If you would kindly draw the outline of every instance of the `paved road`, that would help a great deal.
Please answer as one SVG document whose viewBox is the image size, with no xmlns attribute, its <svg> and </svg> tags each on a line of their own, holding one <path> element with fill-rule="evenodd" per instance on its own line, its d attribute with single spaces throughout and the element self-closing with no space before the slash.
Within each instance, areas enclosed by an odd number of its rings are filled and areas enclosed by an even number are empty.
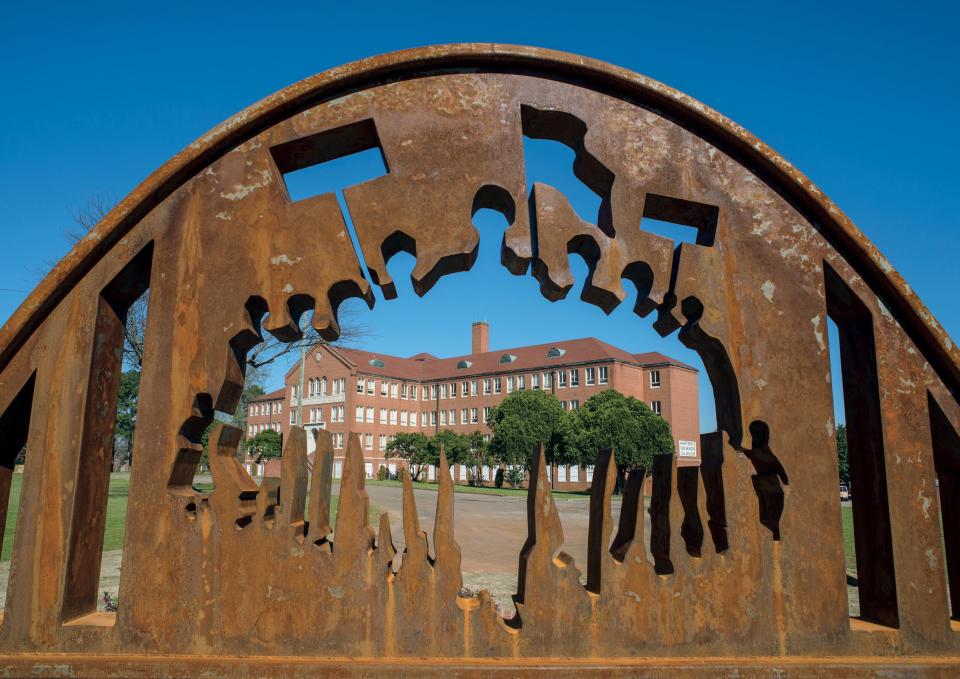
<svg viewBox="0 0 960 679">
<path fill-rule="evenodd" d="M 474 590 L 487 589 L 508 616 L 513 610 L 511 596 L 516 590 L 519 555 L 527 536 L 526 497 L 498 496 L 468 493 L 455 493 L 455 538 L 461 549 L 464 587 Z M 562 549 L 572 555 L 585 583 L 589 513 L 589 498 L 556 500 L 566 540 Z M 402 553 L 404 542 L 402 530 L 402 488 L 395 486 L 368 485 L 366 489 L 372 503 L 389 515 L 395 547 Z M 434 551 L 432 534 L 438 493 L 431 490 L 414 490 L 420 526 L 427 533 L 431 555 Z M 614 526 L 619 518 L 620 500 L 616 497 L 612 503 Z M 645 534 L 649 536 L 649 517 L 645 514 Z"/>
<path fill-rule="evenodd" d="M 526 498 L 466 493 L 455 493 L 455 537 L 461 549 L 463 570 L 496 573 L 516 573 L 520 551 L 527 536 L 526 513 Z M 589 498 L 565 499 L 556 502 L 563 526 L 565 541 L 563 549 L 573 556 L 579 569 L 585 568 L 587 552 L 587 539 L 589 515 Z M 395 486 L 368 485 L 366 489 L 371 501 L 383 512 L 389 513 L 395 545 L 401 550 L 404 543 L 402 531 L 402 488 Z M 430 490 L 415 490 L 414 493 L 422 530 L 427 532 L 432 555 L 432 534 L 437 498 L 437 492 Z M 619 500 L 615 499 L 612 506 L 615 523 L 619 516 Z"/>
</svg>

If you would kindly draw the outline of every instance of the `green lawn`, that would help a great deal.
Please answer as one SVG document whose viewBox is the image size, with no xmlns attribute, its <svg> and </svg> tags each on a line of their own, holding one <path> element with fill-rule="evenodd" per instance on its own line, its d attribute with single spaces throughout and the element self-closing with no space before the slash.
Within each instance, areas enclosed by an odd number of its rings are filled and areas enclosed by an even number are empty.
<svg viewBox="0 0 960 679">
<path fill-rule="evenodd" d="M 113 550 L 122 548 L 126 514 L 129 480 L 127 475 L 112 475 L 108 497 L 107 520 L 105 529 L 104 544 L 104 550 Z M 11 558 L 16 522 L 20 501 L 22 474 L 14 474 L 12 478 L 6 523 L 0 555 L 0 561 L 7 561 Z"/>
<path fill-rule="evenodd" d="M 463 485 L 454 485 L 455 492 L 459 493 L 525 497 L 527 496 L 527 489 L 522 489 L 486 487 L 479 487 Z M 564 491 L 554 490 L 553 495 L 556 500 L 583 499 L 590 497 L 589 491 Z M 386 480 L 367 480 L 365 484 L 373 486 L 385 486 L 402 487 L 402 481 Z M 413 486 L 417 489 L 438 491 L 438 483 L 420 482 L 413 482 Z"/>
<path fill-rule="evenodd" d="M 112 474 L 110 483 L 103 551 L 122 549 L 129 487 L 129 474 Z M 11 557 L 23 475 L 15 473 L 12 478 L 9 502 L 9 508 L 0 556 L 0 561 L 8 561 Z M 371 504 L 369 511 L 371 524 L 377 527 L 379 520 L 379 509 Z M 337 509 L 338 497 L 333 495 L 331 503 L 331 524 L 334 521 Z M 195 489 L 204 492 L 210 492 L 213 488 L 212 484 L 196 484 Z"/>
<path fill-rule="evenodd" d="M 846 562 L 846 568 L 855 573 L 857 569 L 854 538 L 853 525 L 852 506 L 841 506 L 841 516 Z"/>
</svg>

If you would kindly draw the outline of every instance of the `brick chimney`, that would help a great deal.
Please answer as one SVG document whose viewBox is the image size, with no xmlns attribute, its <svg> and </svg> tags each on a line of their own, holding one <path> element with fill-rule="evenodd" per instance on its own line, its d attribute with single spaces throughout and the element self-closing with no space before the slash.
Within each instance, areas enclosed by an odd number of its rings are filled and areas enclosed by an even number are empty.
<svg viewBox="0 0 960 679">
<path fill-rule="evenodd" d="M 485 353 L 489 351 L 489 324 L 483 320 L 472 324 L 472 349 L 471 353 L 476 354 L 481 353 Z"/>
</svg>

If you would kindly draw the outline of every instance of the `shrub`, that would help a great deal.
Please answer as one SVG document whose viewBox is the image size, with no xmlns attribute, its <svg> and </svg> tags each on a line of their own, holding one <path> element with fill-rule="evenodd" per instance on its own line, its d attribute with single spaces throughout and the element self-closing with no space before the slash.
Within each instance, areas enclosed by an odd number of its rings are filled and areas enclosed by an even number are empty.
<svg viewBox="0 0 960 679">
<path fill-rule="evenodd" d="M 506 475 L 507 481 L 515 488 L 519 488 L 522 484 L 525 476 L 523 467 L 519 465 L 511 465 L 507 470 Z"/>
<path fill-rule="evenodd" d="M 503 487 L 504 479 L 504 472 L 503 468 L 497 468 L 494 479 L 495 487 L 499 489 Z"/>
<path fill-rule="evenodd" d="M 378 471 L 378 477 L 377 475 L 378 480 L 388 480 L 389 476 L 387 468 L 383 465 L 380 465 Z"/>
</svg>

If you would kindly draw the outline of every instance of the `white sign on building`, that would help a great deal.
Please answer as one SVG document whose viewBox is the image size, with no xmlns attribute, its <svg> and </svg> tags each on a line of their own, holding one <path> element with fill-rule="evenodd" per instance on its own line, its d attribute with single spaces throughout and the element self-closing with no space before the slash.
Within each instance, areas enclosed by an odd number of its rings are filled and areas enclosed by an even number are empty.
<svg viewBox="0 0 960 679">
<path fill-rule="evenodd" d="M 697 445 L 695 441 L 679 440 L 678 443 L 678 457 L 690 457 L 694 458 L 697 457 Z"/>
</svg>

